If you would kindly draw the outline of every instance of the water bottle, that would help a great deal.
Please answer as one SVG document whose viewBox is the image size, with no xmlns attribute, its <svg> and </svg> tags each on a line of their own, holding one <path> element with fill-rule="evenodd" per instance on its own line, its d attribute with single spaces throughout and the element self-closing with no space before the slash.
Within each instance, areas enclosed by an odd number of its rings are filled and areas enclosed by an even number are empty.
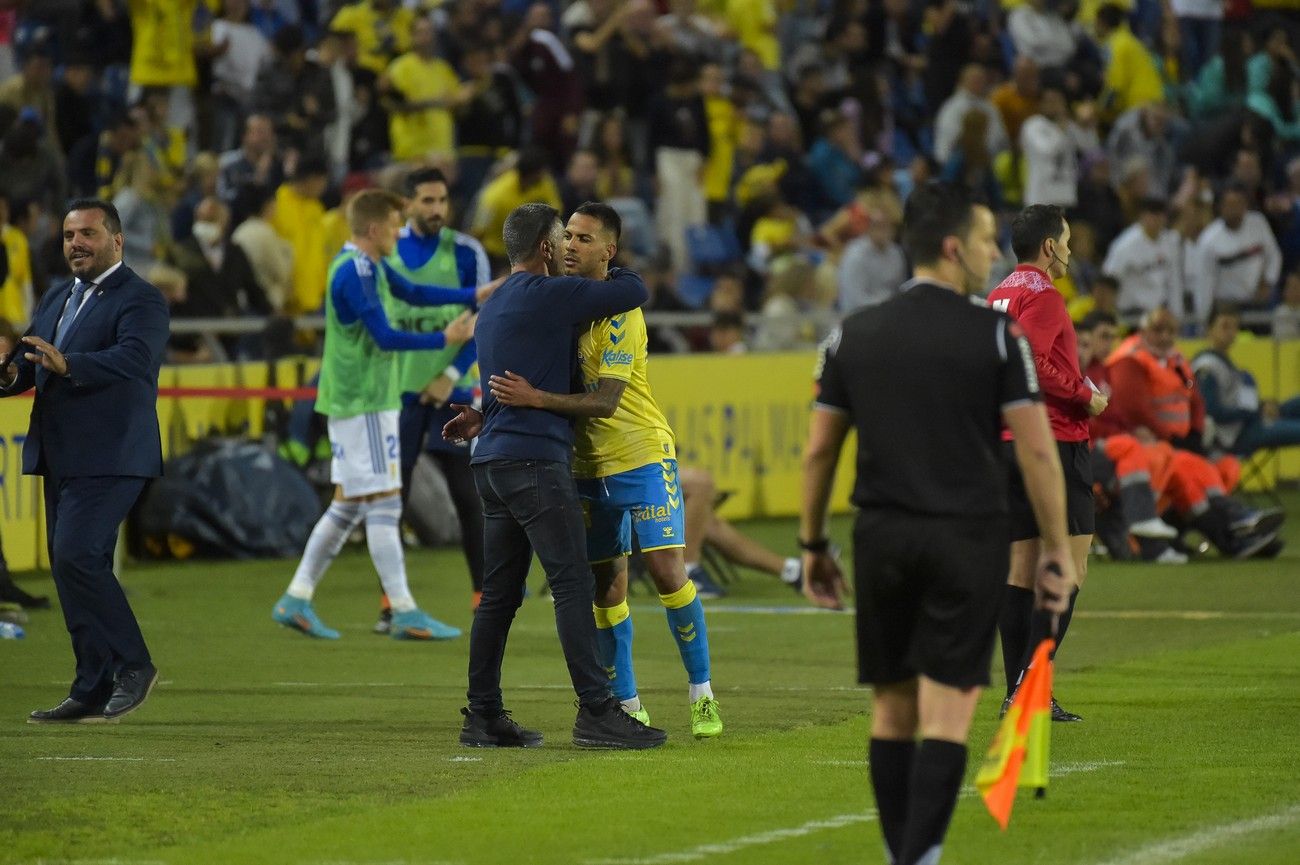
<svg viewBox="0 0 1300 865">
<path fill-rule="evenodd" d="M 25 635 L 24 629 L 19 624 L 8 622 L 0 622 L 0 639 L 22 639 Z"/>
</svg>

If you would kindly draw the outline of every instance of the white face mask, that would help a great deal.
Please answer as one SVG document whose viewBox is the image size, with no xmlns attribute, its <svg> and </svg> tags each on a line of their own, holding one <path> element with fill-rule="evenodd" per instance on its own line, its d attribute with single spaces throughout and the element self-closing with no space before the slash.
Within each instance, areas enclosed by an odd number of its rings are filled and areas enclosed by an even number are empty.
<svg viewBox="0 0 1300 865">
<path fill-rule="evenodd" d="M 193 236 L 202 243 L 210 245 L 216 243 L 221 239 L 222 233 L 222 228 L 220 224 L 212 222 L 199 221 L 194 223 L 192 230 Z"/>
</svg>

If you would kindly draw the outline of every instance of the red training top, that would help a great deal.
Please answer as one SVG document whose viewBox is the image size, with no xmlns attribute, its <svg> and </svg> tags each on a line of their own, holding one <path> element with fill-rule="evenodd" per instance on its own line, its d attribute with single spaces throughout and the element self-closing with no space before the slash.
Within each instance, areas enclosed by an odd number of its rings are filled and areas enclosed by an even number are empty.
<svg viewBox="0 0 1300 865">
<path fill-rule="evenodd" d="M 1077 349 L 1077 337 L 1063 298 L 1054 286 L 1048 274 L 1034 266 L 1021 264 L 991 292 L 987 300 L 991 306 L 1012 316 L 1024 332 L 1032 348 L 1035 366 L 1054 438 L 1062 442 L 1085 442 L 1089 440 L 1088 407 L 1093 392 L 1080 372 Z M 1004 430 L 1003 439 L 1009 441 L 1012 437 L 1009 430 Z"/>
</svg>

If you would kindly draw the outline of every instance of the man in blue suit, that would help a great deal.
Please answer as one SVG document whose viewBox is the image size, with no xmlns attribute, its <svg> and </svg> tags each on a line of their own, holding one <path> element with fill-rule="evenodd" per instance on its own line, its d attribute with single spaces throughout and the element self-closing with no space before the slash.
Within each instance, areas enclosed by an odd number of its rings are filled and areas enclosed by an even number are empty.
<svg viewBox="0 0 1300 865">
<path fill-rule="evenodd" d="M 29 431 L 23 450 L 23 472 L 44 476 L 48 546 L 54 579 L 76 657 L 76 676 L 67 699 L 52 709 L 31 712 L 29 723 L 100 723 L 116 720 L 142 705 L 158 677 L 137 621 L 112 570 L 112 557 L 119 528 L 149 479 L 162 472 L 161 441 L 156 409 L 158 375 L 169 333 L 169 314 L 162 293 L 122 263 L 123 237 L 119 212 L 108 202 L 84 198 L 71 203 L 63 223 L 63 251 L 75 280 L 44 295 L 12 361 L 0 369 L 0 396 L 12 396 L 36 387 Z"/>
</svg>

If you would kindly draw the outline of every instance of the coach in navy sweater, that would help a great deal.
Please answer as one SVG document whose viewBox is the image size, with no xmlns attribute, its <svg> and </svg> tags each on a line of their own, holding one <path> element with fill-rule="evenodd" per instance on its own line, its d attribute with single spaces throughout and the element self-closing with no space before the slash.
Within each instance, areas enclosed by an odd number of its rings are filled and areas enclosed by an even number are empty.
<svg viewBox="0 0 1300 865">
<path fill-rule="evenodd" d="M 71 283 L 45 293 L 14 361 L 0 371 L 0 396 L 11 396 L 36 387 L 29 432 L 23 448 L 23 473 L 43 475 L 48 543 L 52 571 L 76 659 L 76 674 L 67 699 L 53 709 L 32 712 L 30 723 L 89 723 L 115 720 L 141 705 L 158 677 L 137 622 L 111 567 L 118 529 L 149 479 L 163 473 L 156 403 L 158 376 L 170 327 L 167 306 L 160 292 L 122 262 L 123 238 L 120 218 L 112 203 L 85 198 L 72 203 L 63 221 L 63 250 L 74 277 Z"/>
<path fill-rule="evenodd" d="M 482 415 L 466 407 L 446 426 L 445 437 L 466 440 L 481 430 L 471 463 L 484 508 L 485 573 L 482 599 L 471 631 L 468 702 L 461 743 L 480 746 L 533 746 L 542 743 L 540 734 L 517 725 L 504 712 L 500 682 L 502 661 L 510 626 L 521 601 L 533 551 L 541 561 L 554 597 L 557 628 L 579 706 L 573 743 L 591 747 L 642 748 L 662 744 L 667 735 L 627 716 L 608 690 L 608 676 L 597 660 L 593 614 L 594 580 L 587 560 L 583 514 L 571 472 L 573 433 L 571 418 L 543 410 L 503 406 L 487 392 Z M 515 371 L 541 390 L 572 392 L 578 379 L 576 336 L 592 322 L 634 309 L 649 299 L 642 279 L 630 270 L 613 269 L 609 280 L 548 276 L 558 271 L 564 230 L 554 207 L 527 203 L 509 214 L 503 232 L 512 273 L 480 310 L 475 335 L 482 379 Z"/>
</svg>

